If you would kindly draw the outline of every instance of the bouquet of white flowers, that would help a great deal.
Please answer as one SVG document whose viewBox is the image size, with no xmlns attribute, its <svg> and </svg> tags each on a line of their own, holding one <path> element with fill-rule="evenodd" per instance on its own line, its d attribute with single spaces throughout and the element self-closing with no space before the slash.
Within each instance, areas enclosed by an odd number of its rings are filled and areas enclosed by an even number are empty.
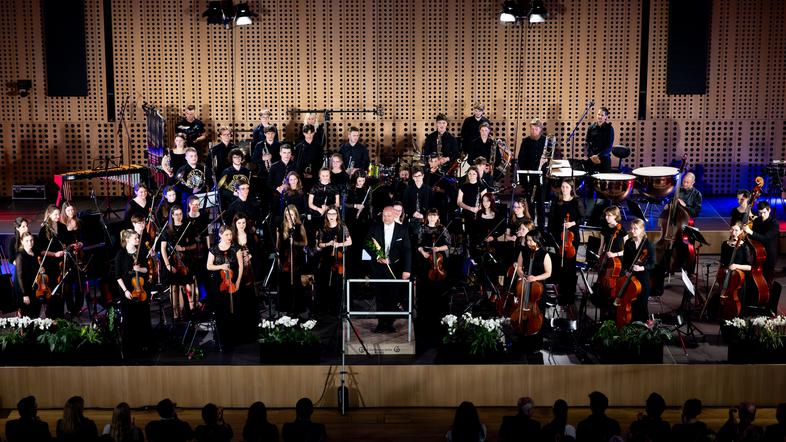
<svg viewBox="0 0 786 442">
<path fill-rule="evenodd" d="M 450 314 L 443 317 L 441 322 L 448 329 L 442 341 L 447 344 L 460 344 L 468 346 L 470 354 L 483 356 L 487 354 L 497 352 L 505 343 L 505 337 L 502 330 L 503 325 L 507 319 L 501 318 L 495 318 L 485 319 L 478 317 L 474 317 L 471 313 L 466 312 L 459 319 L 454 315 Z"/>
<path fill-rule="evenodd" d="M 299 319 L 283 316 L 274 321 L 264 320 L 259 324 L 259 342 L 265 344 L 282 344 L 311 345 L 319 342 L 318 337 L 314 334 L 313 330 L 316 324 L 316 320 L 310 320 L 300 323 Z"/>
</svg>

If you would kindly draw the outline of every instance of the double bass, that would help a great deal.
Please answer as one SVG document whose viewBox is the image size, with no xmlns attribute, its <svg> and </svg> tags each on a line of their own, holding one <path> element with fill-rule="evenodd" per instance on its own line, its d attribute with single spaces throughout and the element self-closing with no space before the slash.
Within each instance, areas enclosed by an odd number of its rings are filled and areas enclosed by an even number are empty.
<svg viewBox="0 0 786 442">
<path fill-rule="evenodd" d="M 739 292 L 744 282 L 745 275 L 743 271 L 738 269 L 730 270 L 726 267 L 720 267 L 716 276 L 716 281 L 723 281 L 720 287 L 720 316 L 722 319 L 729 320 L 739 316 L 742 310 L 742 306 Z M 738 236 L 729 263 L 734 263 L 734 259 L 741 244 L 742 238 Z"/>
<path fill-rule="evenodd" d="M 687 153 L 682 156 L 682 163 L 678 173 L 678 179 L 674 196 L 668 206 L 669 210 L 664 210 L 661 214 L 658 222 L 661 229 L 661 236 L 655 245 L 657 263 L 666 271 L 670 273 L 678 272 L 683 268 L 693 271 L 696 263 L 695 249 L 683 231 L 683 227 L 691 222 L 690 216 L 686 209 L 679 204 L 680 193 L 682 185 L 682 178 L 687 162 Z M 687 248 L 686 256 L 679 256 L 675 249 L 675 244 L 680 240 Z"/>
<path fill-rule="evenodd" d="M 539 332 L 542 327 L 544 320 L 543 314 L 540 311 L 538 303 L 544 292 L 544 284 L 538 281 L 531 282 L 524 277 L 517 280 L 515 289 L 518 296 L 515 300 L 518 305 L 513 310 L 510 316 L 510 321 L 511 325 L 515 331 L 525 336 L 530 336 Z M 527 275 L 531 275 L 534 261 L 534 252 L 530 259 Z"/>
<path fill-rule="evenodd" d="M 641 241 L 630 267 L 624 271 L 626 273 L 618 278 L 616 286 L 617 288 L 614 303 L 617 307 L 615 320 L 617 327 L 621 328 L 632 321 L 632 304 L 642 292 L 642 284 L 633 274 L 633 266 L 637 265 L 642 266 L 647 258 L 648 252 L 645 246 L 647 240 L 645 236 Z"/>
<path fill-rule="evenodd" d="M 767 256 L 765 246 L 758 241 L 747 238 L 755 255 L 753 264 L 750 271 L 751 278 L 754 283 L 756 291 L 758 295 L 756 303 L 760 306 L 764 306 L 768 305 L 770 297 L 770 290 L 766 280 L 763 275 L 763 266 Z M 756 186 L 752 189 L 748 205 L 749 211 L 756 204 L 756 200 L 760 195 L 764 182 L 763 177 L 755 177 Z M 748 220 L 747 227 L 752 228 L 753 220 L 757 217 L 751 216 Z"/>
<path fill-rule="evenodd" d="M 621 273 L 621 269 L 622 265 L 621 260 L 617 257 L 613 257 L 609 258 L 608 256 L 615 241 L 622 229 L 622 225 L 618 223 L 615 227 L 615 229 L 604 252 L 598 267 L 599 279 L 600 293 L 603 298 L 610 298 L 614 296 L 617 281 Z"/>
</svg>

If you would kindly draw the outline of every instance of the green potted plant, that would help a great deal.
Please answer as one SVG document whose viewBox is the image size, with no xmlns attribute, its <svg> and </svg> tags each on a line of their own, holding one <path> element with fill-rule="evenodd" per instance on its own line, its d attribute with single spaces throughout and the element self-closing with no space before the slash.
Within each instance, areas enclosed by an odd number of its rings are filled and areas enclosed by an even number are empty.
<svg viewBox="0 0 786 442">
<path fill-rule="evenodd" d="M 786 341 L 786 316 L 779 315 L 775 317 L 768 317 L 762 316 L 750 318 L 736 318 L 724 321 L 721 331 L 722 335 L 728 346 L 728 361 L 732 363 L 786 363 L 786 349 L 784 345 Z"/>
<path fill-rule="evenodd" d="M 445 333 L 438 358 L 439 362 L 454 362 L 458 363 L 467 362 L 481 363 L 486 362 L 494 362 L 504 358 L 505 344 L 506 340 L 503 331 L 503 326 L 506 320 L 502 318 L 494 318 L 486 319 L 474 316 L 468 312 L 459 317 L 450 314 L 443 317 L 441 321 L 445 328 Z"/>
<path fill-rule="evenodd" d="M 649 320 L 645 323 L 637 321 L 618 327 L 614 321 L 608 320 L 603 322 L 592 339 L 593 344 L 601 361 L 605 363 L 662 363 L 663 357 L 663 345 L 672 338 L 672 331 L 663 326 L 660 320 Z"/>
<path fill-rule="evenodd" d="M 320 353 L 320 344 L 319 339 L 313 331 L 317 321 L 309 320 L 301 323 L 299 319 L 283 316 L 275 321 L 264 320 L 259 325 L 260 362 L 267 363 L 315 363 L 319 361 Z"/>
</svg>

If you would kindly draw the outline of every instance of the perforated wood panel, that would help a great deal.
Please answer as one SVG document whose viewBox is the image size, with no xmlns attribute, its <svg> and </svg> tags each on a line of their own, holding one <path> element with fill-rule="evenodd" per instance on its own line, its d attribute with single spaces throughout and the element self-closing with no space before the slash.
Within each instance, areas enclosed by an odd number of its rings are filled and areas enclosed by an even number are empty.
<svg viewBox="0 0 786 442">
<path fill-rule="evenodd" d="M 373 156 L 406 154 L 422 145 L 426 135 L 434 129 L 434 116 L 444 111 L 450 119 L 449 130 L 456 135 L 473 102 L 484 103 L 495 135 L 517 148 L 528 129 L 528 121 L 537 116 L 545 121 L 548 131 L 557 135 L 561 153 L 569 157 L 582 157 L 583 138 L 594 111 L 580 126 L 573 144 L 567 144 L 568 137 L 590 99 L 611 109 L 617 143 L 633 148 L 628 167 L 669 164 L 688 152 L 690 168 L 699 173 L 699 185 L 711 193 L 730 193 L 739 187 L 750 187 L 753 178 L 770 159 L 786 157 L 786 3 L 779 0 L 734 0 L 713 2 L 709 41 L 708 92 L 705 96 L 667 96 L 665 91 L 668 31 L 668 0 L 651 0 L 649 50 L 647 120 L 637 121 L 642 2 L 625 0 L 545 1 L 550 15 L 547 23 L 531 27 L 499 24 L 497 0 L 296 0 L 251 1 L 251 8 L 261 14 L 253 26 L 228 29 L 206 23 L 201 15 L 208 2 L 200 0 L 112 0 L 112 18 L 117 114 L 124 105 L 133 150 L 130 161 L 143 162 L 144 130 L 143 101 L 157 106 L 168 119 L 168 140 L 185 105 L 193 104 L 211 132 L 223 124 L 249 131 L 258 123 L 259 110 L 267 107 L 286 138 L 294 139 L 303 115 L 288 113 L 288 108 L 364 109 L 384 105 L 384 116 L 367 113 L 334 113 L 329 126 L 330 145 L 335 148 L 343 141 L 350 126 L 357 125 Z M 103 0 L 86 0 L 86 27 L 89 87 L 88 97 L 47 98 L 40 0 L 11 0 L 0 3 L 0 74 L 5 82 L 28 78 L 34 81 L 29 98 L 0 94 L 0 143 L 4 154 L 1 159 L 0 194 L 10 195 L 10 184 L 49 180 L 54 172 L 91 167 L 93 158 L 121 154 L 114 123 L 106 121 L 106 74 L 104 66 Z M 75 186 L 76 194 L 88 192 L 88 184 Z"/>
</svg>

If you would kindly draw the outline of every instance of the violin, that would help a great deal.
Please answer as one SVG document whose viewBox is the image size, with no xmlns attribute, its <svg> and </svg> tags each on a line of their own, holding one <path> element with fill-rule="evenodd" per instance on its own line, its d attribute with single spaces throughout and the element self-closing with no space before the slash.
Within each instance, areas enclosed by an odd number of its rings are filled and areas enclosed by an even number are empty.
<svg viewBox="0 0 786 442">
<path fill-rule="evenodd" d="M 333 255 L 334 259 L 333 261 L 332 270 L 338 275 L 344 275 L 344 265 L 343 261 L 344 255 L 343 247 L 338 247 L 334 245 L 333 250 Z M 343 228 L 344 227 L 340 227 L 342 233 L 344 233 Z"/>
<path fill-rule="evenodd" d="M 510 316 L 510 323 L 515 331 L 525 336 L 530 336 L 539 332 L 545 319 L 539 309 L 538 302 L 544 292 L 544 285 L 539 281 L 529 282 L 526 277 L 517 279 L 516 288 L 516 292 L 518 296 L 516 300 L 518 307 L 514 308 Z M 534 252 L 530 259 L 528 275 L 531 275 L 534 259 Z"/>
<path fill-rule="evenodd" d="M 618 235 L 622 228 L 622 224 L 617 224 L 614 232 L 610 239 L 608 246 L 601 259 L 598 270 L 602 275 L 599 280 L 601 293 L 602 296 L 613 298 L 616 294 L 616 283 L 621 273 L 621 269 L 622 265 L 621 260 L 617 257 L 613 257 L 609 258 L 608 255 Z"/>
<path fill-rule="evenodd" d="M 718 281 L 723 280 L 720 290 L 720 315 L 722 319 L 730 320 L 739 316 L 742 310 L 742 306 L 739 292 L 743 284 L 745 276 L 743 271 L 738 269 L 732 270 L 728 270 L 728 266 L 720 267 L 716 276 Z M 733 263 L 737 252 L 741 243 L 742 238 L 738 236 L 729 263 Z"/>
<path fill-rule="evenodd" d="M 131 299 L 138 301 L 146 301 L 148 295 L 144 288 L 145 281 L 139 274 L 136 270 L 133 278 L 132 276 L 131 283 L 132 287 L 131 294 Z"/>
<path fill-rule="evenodd" d="M 575 236 L 573 232 L 568 228 L 563 225 L 562 242 L 563 247 L 563 251 L 562 256 L 564 261 L 565 258 L 570 259 L 576 257 L 576 249 L 574 245 Z M 565 219 L 565 223 L 570 223 L 570 214 L 568 213 Z"/>
<path fill-rule="evenodd" d="M 52 296 L 52 292 L 49 286 L 49 278 L 44 269 L 42 262 L 42 258 L 38 257 L 40 268 L 38 273 L 35 278 L 34 285 L 36 288 L 35 296 L 40 299 L 44 299 L 49 300 Z"/>
<path fill-rule="evenodd" d="M 226 270 L 220 270 L 221 283 L 220 284 L 220 291 L 225 292 L 231 294 L 237 292 L 237 287 L 234 281 L 234 271 L 230 269 Z"/>
<path fill-rule="evenodd" d="M 444 254 L 439 252 L 435 252 L 432 247 L 430 262 L 431 266 L 428 272 L 428 276 L 429 280 L 434 281 L 443 281 L 446 277 L 446 273 L 444 265 Z"/>
<path fill-rule="evenodd" d="M 615 322 L 619 329 L 632 321 L 632 302 L 636 300 L 641 293 L 642 289 L 641 282 L 633 274 L 632 268 L 637 265 L 643 266 L 646 261 L 648 255 L 648 251 L 645 246 L 646 237 L 641 242 L 630 268 L 626 269 L 625 275 L 619 277 L 616 284 L 617 292 L 614 303 L 617 307 Z"/>
<path fill-rule="evenodd" d="M 751 277 L 755 285 L 756 290 L 758 294 L 757 305 L 764 306 L 768 305 L 770 297 L 770 290 L 767 282 L 763 275 L 763 266 L 766 259 L 766 249 L 762 243 L 748 238 L 748 242 L 750 243 L 755 254 L 754 262 L 751 268 Z M 755 177 L 756 185 L 751 193 L 748 206 L 750 208 L 754 207 L 757 199 L 760 195 L 764 182 L 763 177 Z M 748 221 L 747 226 L 752 229 L 753 221 L 756 217 L 750 217 Z"/>
</svg>

